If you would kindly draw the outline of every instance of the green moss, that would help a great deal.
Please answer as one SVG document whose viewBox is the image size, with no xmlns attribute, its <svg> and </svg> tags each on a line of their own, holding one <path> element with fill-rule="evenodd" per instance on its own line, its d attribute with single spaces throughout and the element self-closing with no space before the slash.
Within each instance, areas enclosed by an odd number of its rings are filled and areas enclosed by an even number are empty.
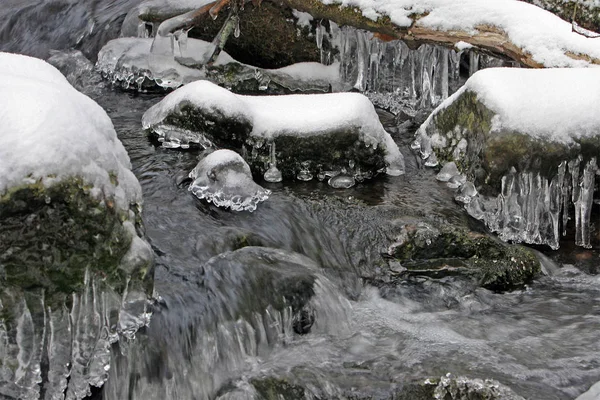
<svg viewBox="0 0 600 400">
<path fill-rule="evenodd" d="M 434 148 L 441 165 L 453 160 L 462 172 L 466 173 L 469 180 L 474 181 L 481 194 L 494 195 L 499 193 L 501 186 L 501 179 L 514 167 L 519 172 L 535 172 L 549 179 L 553 178 L 557 173 L 559 165 L 564 161 L 570 161 L 581 155 L 586 162 L 600 153 L 600 135 L 576 140 L 570 144 L 534 138 L 525 132 L 497 132 L 490 134 L 494 113 L 478 101 L 475 93 L 466 91 L 451 105 L 436 114 L 433 123 L 428 128 L 426 133 L 430 136 L 437 133 L 445 139 L 447 145 Z M 467 140 L 468 151 L 457 158 L 455 152 L 460 138 Z"/>
<path fill-rule="evenodd" d="M 251 382 L 263 400 L 278 400 L 282 399 L 291 400 L 305 400 L 305 391 L 303 387 L 289 383 L 286 379 L 280 378 L 268 377 L 261 379 L 253 379 Z"/>
<path fill-rule="evenodd" d="M 237 60 L 243 63 L 263 68 L 279 68 L 299 62 L 318 62 L 320 58 L 320 52 L 313 37 L 309 36 L 309 29 L 299 29 L 295 22 L 291 8 L 279 6 L 269 2 L 263 2 L 259 8 L 248 3 L 240 13 L 240 36 L 236 38 L 232 35 L 225 46 L 225 50 Z M 203 22 L 190 31 L 190 36 L 211 42 L 227 18 L 227 12 L 221 12 L 216 20 L 206 17 Z"/>
<path fill-rule="evenodd" d="M 174 126 L 195 132 L 199 132 L 203 134 L 218 146 L 225 147 L 231 146 L 241 148 L 248 138 L 252 130 L 252 126 L 250 121 L 244 117 L 232 118 L 225 116 L 218 110 L 212 110 L 210 113 L 190 105 L 182 105 L 179 111 L 171 114 L 161 124 Z"/>
<path fill-rule="evenodd" d="M 366 147 L 364 142 L 360 138 L 358 131 L 339 130 L 326 134 L 308 136 L 294 135 L 279 135 L 274 139 L 276 154 L 277 165 L 285 179 L 294 179 L 300 170 L 304 168 L 301 163 L 308 162 L 308 170 L 315 176 L 321 171 L 339 171 L 345 168 L 349 172 L 360 171 L 364 172 L 370 171 L 374 174 L 385 167 L 385 150 L 379 146 L 378 148 Z M 262 176 L 269 166 L 270 156 L 270 145 L 266 143 L 259 148 L 247 151 L 247 160 L 254 174 Z M 349 167 L 350 160 L 354 163 L 354 168 Z"/>
<path fill-rule="evenodd" d="M 408 232 L 407 237 L 403 244 L 394 248 L 393 255 L 410 271 L 426 272 L 435 276 L 435 271 L 447 267 L 458 267 L 466 270 L 461 272 L 476 277 L 481 286 L 497 291 L 503 291 L 521 287 L 530 281 L 541 272 L 540 264 L 535 255 L 525 247 L 507 244 L 489 236 L 474 234 L 465 230 L 448 227 L 443 227 L 438 231 L 432 234 L 424 235 L 421 228 L 412 229 Z"/>
<path fill-rule="evenodd" d="M 125 273 L 118 268 L 121 259 L 128 249 L 131 239 L 120 222 L 126 217 L 108 200 L 101 204 L 89 196 L 89 188 L 79 179 L 69 179 L 45 189 L 40 182 L 12 189 L 0 199 L 0 262 L 4 269 L 1 285 L 17 287 L 24 290 L 45 289 L 47 304 L 60 303 L 72 293 L 77 292 L 83 287 L 86 268 L 101 277 L 116 290 L 122 290 L 126 282 Z"/>
<path fill-rule="evenodd" d="M 491 129 L 491 123 L 494 113 L 477 100 L 477 94 L 467 91 L 450 106 L 437 113 L 434 120 L 434 130 L 445 137 L 449 132 L 454 132 L 457 127 L 460 129 L 463 136 L 467 141 L 470 151 L 460 159 L 455 159 L 453 153 L 459 140 L 456 140 L 455 146 L 449 145 L 440 149 L 436 148 L 436 154 L 441 164 L 451 161 L 455 161 L 460 170 L 468 173 L 471 179 L 474 174 L 474 169 L 479 159 L 471 155 L 477 152 L 473 149 L 481 149 L 488 137 Z"/>
</svg>

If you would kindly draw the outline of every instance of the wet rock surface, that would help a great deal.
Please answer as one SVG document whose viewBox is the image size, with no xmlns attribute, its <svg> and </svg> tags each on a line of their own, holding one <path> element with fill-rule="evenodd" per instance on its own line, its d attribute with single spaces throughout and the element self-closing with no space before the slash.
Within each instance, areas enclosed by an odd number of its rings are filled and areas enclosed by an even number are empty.
<svg viewBox="0 0 600 400">
<path fill-rule="evenodd" d="M 415 225 L 406 225 L 399 236 L 398 241 L 390 246 L 389 254 L 399 261 L 401 265 L 392 265 L 400 275 L 427 276 L 441 278 L 453 275 L 460 275 L 476 279 L 481 286 L 496 291 L 504 291 L 522 287 L 541 273 L 540 263 L 534 254 L 523 247 L 504 243 L 489 236 L 454 227 L 442 226 L 437 228 L 422 222 Z"/>
</svg>

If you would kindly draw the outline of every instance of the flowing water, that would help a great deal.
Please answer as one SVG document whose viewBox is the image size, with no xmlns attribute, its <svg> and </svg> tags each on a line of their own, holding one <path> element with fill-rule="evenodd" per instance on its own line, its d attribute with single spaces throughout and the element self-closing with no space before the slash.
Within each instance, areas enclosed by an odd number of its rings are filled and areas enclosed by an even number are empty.
<svg viewBox="0 0 600 400">
<path fill-rule="evenodd" d="M 196 199 L 184 179 L 198 161 L 198 150 L 176 151 L 160 147 L 141 129 L 141 116 L 161 96 L 126 94 L 89 79 L 84 91 L 105 108 L 130 156 L 134 171 L 143 188 L 145 230 L 157 256 L 155 283 L 158 299 L 150 326 L 133 341 L 115 350 L 110 379 L 102 392 L 105 399 L 251 399 L 266 377 L 281 378 L 305 388 L 305 398 L 390 398 L 407 382 L 446 375 L 496 379 L 527 399 L 574 399 L 600 379 L 600 277 L 596 275 L 600 259 L 597 249 L 583 251 L 569 247 L 540 256 L 548 273 L 525 288 L 501 295 L 475 286 L 469 281 L 450 276 L 440 279 L 418 277 L 396 280 L 379 277 L 382 255 L 393 242 L 402 224 L 423 219 L 460 225 L 483 231 L 452 199 L 454 193 L 435 180 L 433 171 L 424 168 L 409 147 L 413 131 L 396 129 L 389 115 L 381 112 L 382 120 L 400 145 L 407 162 L 406 176 L 381 177 L 346 190 L 332 189 L 324 182 L 260 184 L 274 192 L 254 213 L 225 211 Z M 137 1 L 97 3 L 61 1 L 44 2 L 4 0 L 0 10 L 0 48 L 45 57 L 49 49 L 85 46 L 91 54 L 110 36 L 109 32 Z M 298 299 L 307 291 L 302 282 L 308 282 L 310 296 L 301 304 L 300 321 L 294 307 L 275 308 L 281 297 L 293 293 Z M 235 253 L 228 252 L 247 245 L 267 247 L 274 251 L 251 247 Z M 308 334 L 300 325 L 314 323 Z"/>
</svg>

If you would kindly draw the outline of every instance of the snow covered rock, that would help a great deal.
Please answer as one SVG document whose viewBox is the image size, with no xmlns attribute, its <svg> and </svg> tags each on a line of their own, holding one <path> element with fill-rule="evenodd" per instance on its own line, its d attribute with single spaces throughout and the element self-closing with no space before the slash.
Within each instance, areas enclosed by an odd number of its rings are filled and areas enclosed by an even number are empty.
<svg viewBox="0 0 600 400">
<path fill-rule="evenodd" d="M 193 81 L 206 79 L 240 93 L 255 93 L 278 94 L 296 91 L 307 92 L 325 92 L 341 88 L 338 63 L 328 66 L 313 62 L 300 63 L 277 69 L 263 69 L 238 62 L 225 52 L 221 52 L 215 62 L 211 66 L 205 65 L 209 54 L 214 48 L 211 43 L 196 39 L 189 38 L 182 33 L 179 37 L 155 38 L 121 38 L 110 41 L 100 51 L 96 67 L 105 79 L 127 90 L 148 91 L 174 89 Z M 167 49 L 163 52 L 159 45 L 164 45 Z"/>
<path fill-rule="evenodd" d="M 117 137 L 110 119 L 101 107 L 72 87 L 58 70 L 41 60 L 14 54 L 0 53 L 0 73 L 4 78 L 0 84 L 0 260 L 0 337 L 8 339 L 0 348 L 0 386 L 3 394 L 17 398 L 38 399 L 42 389 L 46 394 L 67 393 L 68 398 L 83 398 L 89 391 L 89 385 L 101 385 L 107 377 L 105 368 L 110 358 L 110 346 L 122 335 L 131 336 L 146 320 L 144 307 L 152 286 L 153 252 L 142 237 L 140 213 L 141 187 L 131 171 L 128 155 Z M 46 373 L 42 374 L 41 364 L 48 362 Z"/>
<path fill-rule="evenodd" d="M 204 157 L 190 173 L 189 177 L 194 180 L 189 189 L 200 199 L 205 199 L 219 207 L 228 207 L 235 211 L 254 211 L 259 203 L 267 199 L 271 192 L 257 185 L 252 179 L 252 174 L 249 166 L 240 155 L 230 150 L 217 150 Z"/>
<path fill-rule="evenodd" d="M 384 170 L 392 176 L 404 173 L 404 163 L 401 153 L 392 138 L 382 127 L 373 106 L 365 96 L 355 93 L 310 95 L 268 96 L 248 96 L 236 95 L 223 88 L 206 81 L 197 81 L 180 88 L 149 109 L 143 116 L 143 126 L 155 134 L 169 147 L 188 146 L 192 143 L 205 143 L 210 142 L 240 150 L 250 165 L 254 174 L 262 175 L 272 166 L 276 165 L 281 171 L 284 178 L 295 178 L 309 180 L 318 175 L 325 177 L 333 172 L 346 171 L 360 181 Z"/>
<path fill-rule="evenodd" d="M 474 74 L 462 88 L 438 107 L 418 130 L 415 147 L 419 147 L 423 157 L 444 163 L 451 161 L 476 184 L 480 192 L 488 196 L 499 196 L 497 206 L 476 201 L 467 207 L 472 215 L 485 221 L 505 239 L 550 245 L 553 249 L 558 247 L 560 236 L 567 228 L 570 203 L 575 205 L 575 243 L 590 248 L 591 211 L 594 197 L 599 198 L 594 184 L 600 150 L 600 115 L 597 111 L 600 100 L 600 69 L 557 69 L 537 70 L 515 69 L 487 69 Z"/>
</svg>

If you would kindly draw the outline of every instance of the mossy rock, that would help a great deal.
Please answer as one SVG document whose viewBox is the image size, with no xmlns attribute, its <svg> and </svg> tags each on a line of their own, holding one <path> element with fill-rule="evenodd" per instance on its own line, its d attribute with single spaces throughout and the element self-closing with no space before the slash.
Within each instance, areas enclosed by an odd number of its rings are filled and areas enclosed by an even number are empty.
<svg viewBox="0 0 600 400">
<path fill-rule="evenodd" d="M 321 393 L 319 389 L 322 384 L 304 376 L 291 378 L 271 376 L 251 379 L 250 382 L 256 391 L 260 400 L 301 400 L 312 398 L 323 400 L 432 400 L 440 399 L 447 400 L 459 400 L 463 399 L 476 400 L 524 400 L 509 388 L 494 380 L 486 380 L 456 377 L 449 374 L 441 378 L 430 378 L 400 383 L 389 383 L 389 389 L 384 393 L 378 390 L 376 394 L 368 394 L 375 388 L 368 388 L 361 394 L 353 390 L 337 390 L 341 394 L 334 395 L 324 394 L 333 391 L 329 388 Z M 315 388 L 319 393 L 313 393 Z"/>
<path fill-rule="evenodd" d="M 292 384 L 283 378 L 268 377 L 263 379 L 252 379 L 251 383 L 254 387 L 259 395 L 261 400 L 278 400 L 282 399 L 291 400 L 303 400 L 306 398 L 304 388 L 300 386 Z"/>
<path fill-rule="evenodd" d="M 315 293 L 314 288 L 316 277 L 313 271 L 318 268 L 313 261 L 302 255 L 272 248 L 247 246 L 237 250 L 223 253 L 210 259 L 203 267 L 203 284 L 216 298 L 207 300 L 217 302 L 216 308 L 224 309 L 232 321 L 243 318 L 251 322 L 257 312 L 261 313 L 271 307 L 278 311 L 284 311 L 288 306 L 292 310 L 294 331 L 299 334 L 308 333 L 315 319 L 309 304 Z"/>
<path fill-rule="evenodd" d="M 188 104 L 182 104 L 176 112 L 170 114 L 161 122 L 161 126 L 177 127 L 173 129 L 201 133 L 217 146 L 232 149 L 240 153 L 250 166 L 254 176 L 260 180 L 268 168 L 271 157 L 271 145 L 275 144 L 275 155 L 277 166 L 285 179 L 294 179 L 301 170 L 306 169 L 314 176 L 323 171 L 340 171 L 344 169 L 353 174 L 371 177 L 384 170 L 386 166 L 385 156 L 386 152 L 383 146 L 368 146 L 362 139 L 358 129 L 333 129 L 317 135 L 304 135 L 293 132 L 280 134 L 269 140 L 252 135 L 253 126 L 250 120 L 242 116 L 235 118 L 225 117 L 216 109 L 200 109 Z"/>
<path fill-rule="evenodd" d="M 482 195 L 497 195 L 501 188 L 501 179 L 514 167 L 517 172 L 535 172 L 546 178 L 551 179 L 557 174 L 559 164 L 565 161 L 573 160 L 581 155 L 584 163 L 600 154 L 600 135 L 584 138 L 575 138 L 569 143 L 536 138 L 524 132 L 493 129 L 492 123 L 495 113 L 478 100 L 476 93 L 467 90 L 448 106 L 434 113 L 431 121 L 422 127 L 422 132 L 431 138 L 432 147 L 441 165 L 453 160 L 461 172 L 465 173 L 469 180 L 473 181 Z"/>
<path fill-rule="evenodd" d="M 298 26 L 290 8 L 273 4 L 269 2 L 263 2 L 258 8 L 250 3 L 245 5 L 243 10 L 239 10 L 240 24 L 240 37 L 228 37 L 224 50 L 237 60 L 243 63 L 263 68 L 278 68 L 301 62 L 318 62 L 320 58 L 320 51 L 317 46 L 314 34 L 314 26 L 308 27 Z M 214 21 L 208 14 L 190 31 L 189 36 L 211 42 L 223 25 L 228 15 L 227 10 L 223 10 Z M 156 28 L 160 22 L 184 12 L 182 10 L 157 10 L 139 14 L 139 18 L 150 23 Z"/>
<path fill-rule="evenodd" d="M 524 247 L 504 243 L 490 236 L 475 233 L 462 229 L 443 227 L 437 229 L 422 223 L 418 225 L 406 226 L 402 236 L 400 242 L 393 246 L 391 254 L 397 259 L 406 270 L 401 275 L 426 275 L 434 277 L 441 277 L 453 274 L 457 274 L 475 279 L 484 287 L 496 291 L 505 291 L 523 287 L 542 271 L 539 261 L 533 253 Z"/>
<path fill-rule="evenodd" d="M 77 178 L 71 178 L 46 188 L 40 182 L 13 188 L 0 198 L 0 264 L 3 268 L 0 284 L 26 290 L 44 289 L 48 306 L 68 302 L 72 293 L 77 293 L 83 286 L 86 269 L 117 291 L 122 291 L 131 277 L 130 285 L 137 286 L 149 293 L 152 286 L 151 262 L 137 270 L 129 277 L 129 272 L 120 267 L 123 258 L 129 249 L 133 238 L 131 233 L 123 226 L 123 222 L 130 218 L 128 211 L 119 210 L 108 198 L 101 202 L 90 195 L 90 187 Z M 134 218 L 140 223 L 139 214 Z"/>
</svg>

